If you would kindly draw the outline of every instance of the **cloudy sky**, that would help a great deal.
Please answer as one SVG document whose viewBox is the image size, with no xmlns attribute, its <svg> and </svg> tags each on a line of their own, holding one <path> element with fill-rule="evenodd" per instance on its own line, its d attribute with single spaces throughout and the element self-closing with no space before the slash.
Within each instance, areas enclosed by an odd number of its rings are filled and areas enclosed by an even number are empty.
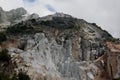
<svg viewBox="0 0 120 80">
<path fill-rule="evenodd" d="M 69 14 L 75 17 L 84 19 L 89 22 L 93 22 L 96 23 L 104 29 L 111 33 L 114 37 L 118 37 L 120 38 L 120 7 L 120 0 L 0 0 L 0 5 L 4 10 L 8 10 L 13 9 L 20 7 L 24 7 L 29 13 L 37 13 L 41 16 L 46 16 L 44 15 L 52 14 L 56 12 L 61 12 Z"/>
</svg>

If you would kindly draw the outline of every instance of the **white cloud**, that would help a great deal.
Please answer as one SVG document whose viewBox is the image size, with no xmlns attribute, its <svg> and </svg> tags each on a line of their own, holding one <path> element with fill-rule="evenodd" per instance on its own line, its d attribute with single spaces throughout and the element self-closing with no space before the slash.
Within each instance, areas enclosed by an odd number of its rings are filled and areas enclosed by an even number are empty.
<svg viewBox="0 0 120 80">
<path fill-rule="evenodd" d="M 18 7 L 23 7 L 23 1 L 21 0 L 0 0 L 0 6 L 5 10 L 9 10 L 14 9 Z"/>
<path fill-rule="evenodd" d="M 113 36 L 118 37 L 120 38 L 120 26 L 119 28 L 120 22 L 119 23 L 120 19 L 120 15 L 119 17 L 120 11 L 120 0 L 26 0 L 29 1 L 36 1 L 32 3 L 29 3 L 31 4 L 25 2 L 24 4 L 22 0 L 0 0 L 0 6 L 4 8 L 6 10 L 8 10 L 19 7 L 23 7 L 28 10 L 29 13 L 37 13 L 41 16 L 45 16 L 45 15 L 53 13 L 54 12 L 52 12 L 46 8 L 47 3 L 48 4 L 55 10 L 59 12 L 63 12 L 79 18 L 85 19 L 85 20 L 90 22 L 94 22 L 101 26 L 104 30 L 105 29 L 110 32 Z"/>
</svg>

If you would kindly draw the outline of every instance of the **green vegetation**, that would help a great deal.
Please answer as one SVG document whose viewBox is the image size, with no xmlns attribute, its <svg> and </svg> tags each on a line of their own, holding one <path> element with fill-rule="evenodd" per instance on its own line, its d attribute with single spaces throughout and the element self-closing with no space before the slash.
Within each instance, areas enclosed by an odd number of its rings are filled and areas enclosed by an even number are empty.
<svg viewBox="0 0 120 80">
<path fill-rule="evenodd" d="M 41 21 L 40 24 L 43 25 L 55 28 L 64 29 L 76 29 L 77 27 L 77 29 L 81 26 L 77 26 L 75 22 L 76 22 L 76 19 L 67 18 L 63 18 L 59 17 L 60 18 L 53 18 L 53 20 Z"/>
<path fill-rule="evenodd" d="M 17 75 L 19 76 L 13 75 L 10 79 L 10 75 L 5 75 L 4 73 L 0 73 L 0 80 L 30 80 L 30 77 L 24 73 L 22 72 L 21 72 Z"/>
<path fill-rule="evenodd" d="M 120 80 L 120 78 L 115 78 L 117 79 L 112 79 L 115 80 Z"/>
<path fill-rule="evenodd" d="M 109 37 L 103 39 L 105 43 L 106 42 L 112 42 L 116 44 L 120 44 L 120 42 L 119 38 Z"/>
<path fill-rule="evenodd" d="M 16 74 L 14 74 L 10 80 L 18 80 L 18 78 Z M 9 78 L 10 78 L 10 77 L 9 76 Z"/>
<path fill-rule="evenodd" d="M 3 49 L 0 53 L 0 80 L 30 80 L 29 76 L 27 75 L 25 74 L 27 73 L 20 72 L 17 76 L 16 74 L 12 75 L 12 74 L 4 70 L 8 70 L 10 65 L 12 64 L 11 61 L 11 57 L 8 53 L 8 50 L 7 49 Z M 1 67 L 1 65 L 2 65 L 2 66 Z"/>
<path fill-rule="evenodd" d="M 29 23 L 21 22 L 21 23 L 8 27 L 6 31 L 6 34 L 11 34 L 15 35 L 20 34 L 29 34 L 38 32 L 42 32 L 44 31 L 40 28 L 42 27 L 36 26 L 38 27 L 31 25 L 33 24 Z M 34 22 L 35 20 L 34 19 L 30 22 Z"/>
<path fill-rule="evenodd" d="M 2 32 L 0 32 L 0 44 L 4 41 L 8 40 L 7 39 L 6 35 Z"/>
<path fill-rule="evenodd" d="M 10 55 L 8 54 L 8 50 L 7 49 L 3 49 L 0 53 L 0 62 L 9 62 L 11 59 Z"/>
<path fill-rule="evenodd" d="M 30 32 L 34 29 L 33 28 L 29 26 L 28 28 L 26 24 L 26 26 L 22 24 L 17 24 L 19 25 L 15 25 L 8 28 L 6 32 L 9 33 L 17 34 L 20 33 L 25 33 Z"/>
<path fill-rule="evenodd" d="M 0 80 L 30 80 L 30 79 L 28 75 L 26 75 L 26 73 L 20 72 L 18 75 L 14 75 L 12 77 L 10 77 L 11 74 L 9 75 L 7 72 L 5 73 L 4 71 L 0 71 Z M 8 54 L 8 50 L 7 49 L 4 49 L 0 52 L 0 66 L 1 64 L 5 64 L 6 65 L 6 64 L 9 64 L 10 61 L 11 61 L 11 56 Z M 3 69 L 0 67 L 0 70 L 2 69 L 3 70 L 5 67 L 6 69 L 10 67 L 4 66 L 4 68 Z M 6 74 L 7 73 L 7 74 Z"/>
<path fill-rule="evenodd" d="M 13 80 L 11 79 L 10 79 L 9 75 L 5 75 L 4 73 L 0 73 L 0 80 Z"/>
<path fill-rule="evenodd" d="M 97 26 L 97 24 L 95 23 L 90 23 L 94 26 Z"/>
<path fill-rule="evenodd" d="M 113 38 L 109 38 L 108 41 L 115 42 L 117 40 Z"/>
<path fill-rule="evenodd" d="M 112 34 L 111 36 L 106 30 L 103 30 L 104 34 L 103 32 L 103 36 L 107 38 L 108 37 L 112 38 Z"/>
<path fill-rule="evenodd" d="M 16 75 L 13 75 L 12 79 L 11 77 L 10 79 L 10 75 L 7 75 L 3 73 L 0 73 L 0 80 L 18 80 L 18 79 Z"/>
<path fill-rule="evenodd" d="M 26 73 L 20 72 L 18 75 L 19 80 L 30 80 L 30 78 L 27 74 L 26 76 Z"/>
</svg>

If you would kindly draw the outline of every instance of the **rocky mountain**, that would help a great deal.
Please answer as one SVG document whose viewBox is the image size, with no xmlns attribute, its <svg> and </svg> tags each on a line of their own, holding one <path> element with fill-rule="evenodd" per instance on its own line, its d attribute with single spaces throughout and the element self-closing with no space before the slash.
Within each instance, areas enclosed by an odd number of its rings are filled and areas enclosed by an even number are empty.
<svg viewBox="0 0 120 80">
<path fill-rule="evenodd" d="M 8 24 L 9 26 L 9 24 L 17 21 L 22 19 L 22 16 L 26 14 L 27 12 L 24 8 L 20 8 L 11 10 L 9 11 L 4 11 L 1 7 L 0 10 L 0 23 L 3 24 Z"/>
<path fill-rule="evenodd" d="M 17 78 L 14 79 L 18 80 L 29 80 L 28 77 L 29 75 L 30 80 L 112 80 L 116 79 L 115 80 L 120 78 L 119 62 L 120 50 L 120 41 L 112 37 L 107 31 L 103 30 L 97 25 L 94 23 L 89 23 L 86 21 L 82 19 L 78 19 L 66 14 L 62 13 L 54 13 L 56 14 L 46 16 L 37 18 L 39 17 L 34 16 L 34 19 L 30 19 L 23 21 L 22 21 L 17 24 L 9 26 L 5 31 L 5 32 L 0 34 L 0 49 L 1 53 L 0 54 L 5 53 L 4 49 L 8 49 L 8 54 L 11 57 L 8 61 L 8 56 L 4 59 L 0 59 L 0 73 L 4 72 L 4 68 L 7 70 L 5 75 L 8 74 L 12 74 L 10 75 L 8 76 L 14 76 L 13 74 L 16 74 Z M 20 79 L 20 78 L 19 74 L 22 72 L 27 74 L 23 76 L 27 79 Z M 4 66 L 8 63 L 10 67 L 6 67 Z M 9 69 L 12 68 L 11 70 Z"/>
<path fill-rule="evenodd" d="M 30 19 L 38 18 L 40 16 L 37 14 L 30 14 L 32 15 L 28 14 L 28 13 L 25 9 L 21 7 L 22 8 L 13 9 L 9 11 L 4 11 L 0 6 L 0 26 L 4 27 L 3 26 L 5 27 L 13 24 L 14 24 L 18 23 L 22 21 L 24 21 Z"/>
</svg>

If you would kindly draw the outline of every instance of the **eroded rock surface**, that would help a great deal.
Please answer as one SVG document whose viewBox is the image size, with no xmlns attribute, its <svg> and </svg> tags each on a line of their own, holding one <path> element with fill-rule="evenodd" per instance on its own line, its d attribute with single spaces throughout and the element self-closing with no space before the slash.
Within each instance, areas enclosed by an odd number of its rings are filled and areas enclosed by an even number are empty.
<svg viewBox="0 0 120 80">
<path fill-rule="evenodd" d="M 7 48 L 12 58 L 12 61 L 16 63 L 16 66 L 14 70 L 18 73 L 21 71 L 26 72 L 30 76 L 31 80 L 109 80 L 114 78 L 118 78 L 120 77 L 119 72 L 120 74 L 119 65 L 119 56 L 120 50 L 119 48 L 120 46 L 110 42 L 107 42 L 107 40 L 114 40 L 114 39 L 107 31 L 103 30 L 94 23 L 89 23 L 81 19 L 73 18 L 72 16 L 65 14 L 61 13 L 57 13 L 55 14 L 40 18 L 35 14 L 32 16 L 34 19 L 23 21 L 10 27 L 6 32 L 8 40 L 4 42 L 1 43 L 0 48 L 1 49 Z M 20 13 L 22 13 L 21 10 Z"/>
</svg>

